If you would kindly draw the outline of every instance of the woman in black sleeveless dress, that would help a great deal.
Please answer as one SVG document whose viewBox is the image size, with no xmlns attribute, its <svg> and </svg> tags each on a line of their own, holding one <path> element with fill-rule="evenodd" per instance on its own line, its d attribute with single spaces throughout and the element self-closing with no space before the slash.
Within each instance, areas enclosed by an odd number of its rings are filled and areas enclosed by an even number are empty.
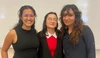
<svg viewBox="0 0 100 58">
<path fill-rule="evenodd" d="M 13 47 L 15 52 L 14 51 L 14 55 L 13 58 L 37 58 L 37 49 L 39 46 L 39 42 L 37 38 L 36 31 L 34 27 L 36 14 L 35 10 L 30 6 L 28 5 L 24 5 L 26 6 L 22 6 L 19 11 L 19 21 L 17 25 L 18 26 L 16 26 L 11 30 L 10 31 L 7 35 L 4 42 L 1 53 L 2 54 L 2 58 L 8 58 L 8 53 L 7 52 L 9 48 L 11 45 L 11 43 Z"/>
</svg>

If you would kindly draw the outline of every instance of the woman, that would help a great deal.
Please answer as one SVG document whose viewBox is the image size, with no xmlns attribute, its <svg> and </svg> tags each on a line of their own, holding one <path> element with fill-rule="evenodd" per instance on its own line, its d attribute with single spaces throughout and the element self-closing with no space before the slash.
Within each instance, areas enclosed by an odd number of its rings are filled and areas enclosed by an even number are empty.
<svg viewBox="0 0 100 58">
<path fill-rule="evenodd" d="M 38 54 L 39 58 L 62 58 L 62 45 L 60 35 L 60 31 L 57 29 L 58 25 L 58 18 L 56 13 L 54 12 L 50 12 L 46 14 L 43 24 L 43 27 L 42 32 L 41 30 L 38 34 L 38 38 L 40 43 Z"/>
<path fill-rule="evenodd" d="M 17 25 L 18 26 L 16 26 L 11 30 L 10 31 L 7 35 L 4 42 L 2 49 L 1 53 L 2 51 L 2 58 L 8 58 L 8 53 L 7 52 L 10 46 L 12 45 L 14 49 L 15 53 L 14 51 L 14 55 L 13 58 L 36 58 L 37 56 L 37 49 L 39 46 L 39 42 L 37 38 L 35 27 L 34 28 L 35 22 L 36 12 L 35 11 L 31 6 L 27 5 L 23 6 L 22 6 L 19 11 L 19 21 Z"/>
<path fill-rule="evenodd" d="M 73 4 L 68 4 L 70 5 L 65 5 L 61 11 L 61 12 L 60 16 L 61 14 L 60 19 L 62 25 L 61 30 L 62 34 L 61 32 L 61 36 L 63 39 L 63 48 L 65 56 L 65 58 L 95 58 L 95 49 L 94 38 L 93 34 L 91 30 L 88 26 L 83 24 L 83 22 L 81 18 L 81 13 L 77 7 L 77 6 Z"/>
</svg>

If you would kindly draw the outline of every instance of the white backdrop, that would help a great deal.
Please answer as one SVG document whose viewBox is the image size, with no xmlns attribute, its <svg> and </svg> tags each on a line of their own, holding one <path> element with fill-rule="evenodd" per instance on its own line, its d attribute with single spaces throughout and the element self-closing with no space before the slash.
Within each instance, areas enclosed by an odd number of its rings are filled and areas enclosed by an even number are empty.
<svg viewBox="0 0 100 58">
<path fill-rule="evenodd" d="M 100 30 L 99 32 L 100 28 L 100 25 L 99 27 L 100 23 L 100 1 L 98 0 L 0 0 L 0 47 L 2 47 L 4 39 L 5 39 L 5 37 L 9 31 L 9 30 L 13 28 L 14 26 L 18 21 L 18 11 L 21 6 L 25 5 L 29 5 L 34 6 L 32 7 L 36 10 L 37 16 L 36 21 L 36 25 L 35 25 L 37 30 L 40 31 L 42 28 L 42 23 L 44 19 L 44 17 L 48 12 L 53 11 L 57 13 L 58 15 L 59 18 L 60 12 L 61 10 L 64 5 L 69 4 L 76 4 L 81 11 L 82 11 L 82 15 L 83 15 L 82 17 L 83 19 L 86 23 L 92 30 L 94 34 L 95 39 L 96 49 L 100 49 L 100 44 L 99 46 L 100 42 L 99 43 L 100 39 L 100 34 L 99 36 Z M 60 27 L 60 22 L 59 24 L 59 29 Z"/>
</svg>

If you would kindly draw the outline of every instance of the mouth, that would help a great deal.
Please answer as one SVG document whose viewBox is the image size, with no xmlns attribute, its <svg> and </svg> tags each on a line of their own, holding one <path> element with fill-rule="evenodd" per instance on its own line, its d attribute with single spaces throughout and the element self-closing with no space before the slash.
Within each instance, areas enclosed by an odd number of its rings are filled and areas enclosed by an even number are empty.
<svg viewBox="0 0 100 58">
<path fill-rule="evenodd" d="M 65 21 L 65 23 L 70 23 L 70 21 Z"/>
<path fill-rule="evenodd" d="M 53 26 L 56 24 L 49 24 Z"/>
<path fill-rule="evenodd" d="M 33 22 L 31 21 L 25 21 L 29 24 L 31 24 Z"/>
</svg>

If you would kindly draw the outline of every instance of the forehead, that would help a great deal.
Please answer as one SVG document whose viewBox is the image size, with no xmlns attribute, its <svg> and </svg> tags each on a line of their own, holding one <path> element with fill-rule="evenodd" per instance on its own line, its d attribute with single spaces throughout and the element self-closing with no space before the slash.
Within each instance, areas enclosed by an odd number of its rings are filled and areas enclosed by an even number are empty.
<svg viewBox="0 0 100 58">
<path fill-rule="evenodd" d="M 47 18 L 48 17 L 56 17 L 56 15 L 54 14 L 48 14 Z"/>
<path fill-rule="evenodd" d="M 67 13 L 74 14 L 73 10 L 71 9 L 67 9 L 69 10 L 64 11 L 64 14 L 69 14 Z"/>
<path fill-rule="evenodd" d="M 34 12 L 30 9 L 26 9 L 22 11 L 24 12 L 22 13 L 29 13 L 33 14 Z"/>
</svg>

